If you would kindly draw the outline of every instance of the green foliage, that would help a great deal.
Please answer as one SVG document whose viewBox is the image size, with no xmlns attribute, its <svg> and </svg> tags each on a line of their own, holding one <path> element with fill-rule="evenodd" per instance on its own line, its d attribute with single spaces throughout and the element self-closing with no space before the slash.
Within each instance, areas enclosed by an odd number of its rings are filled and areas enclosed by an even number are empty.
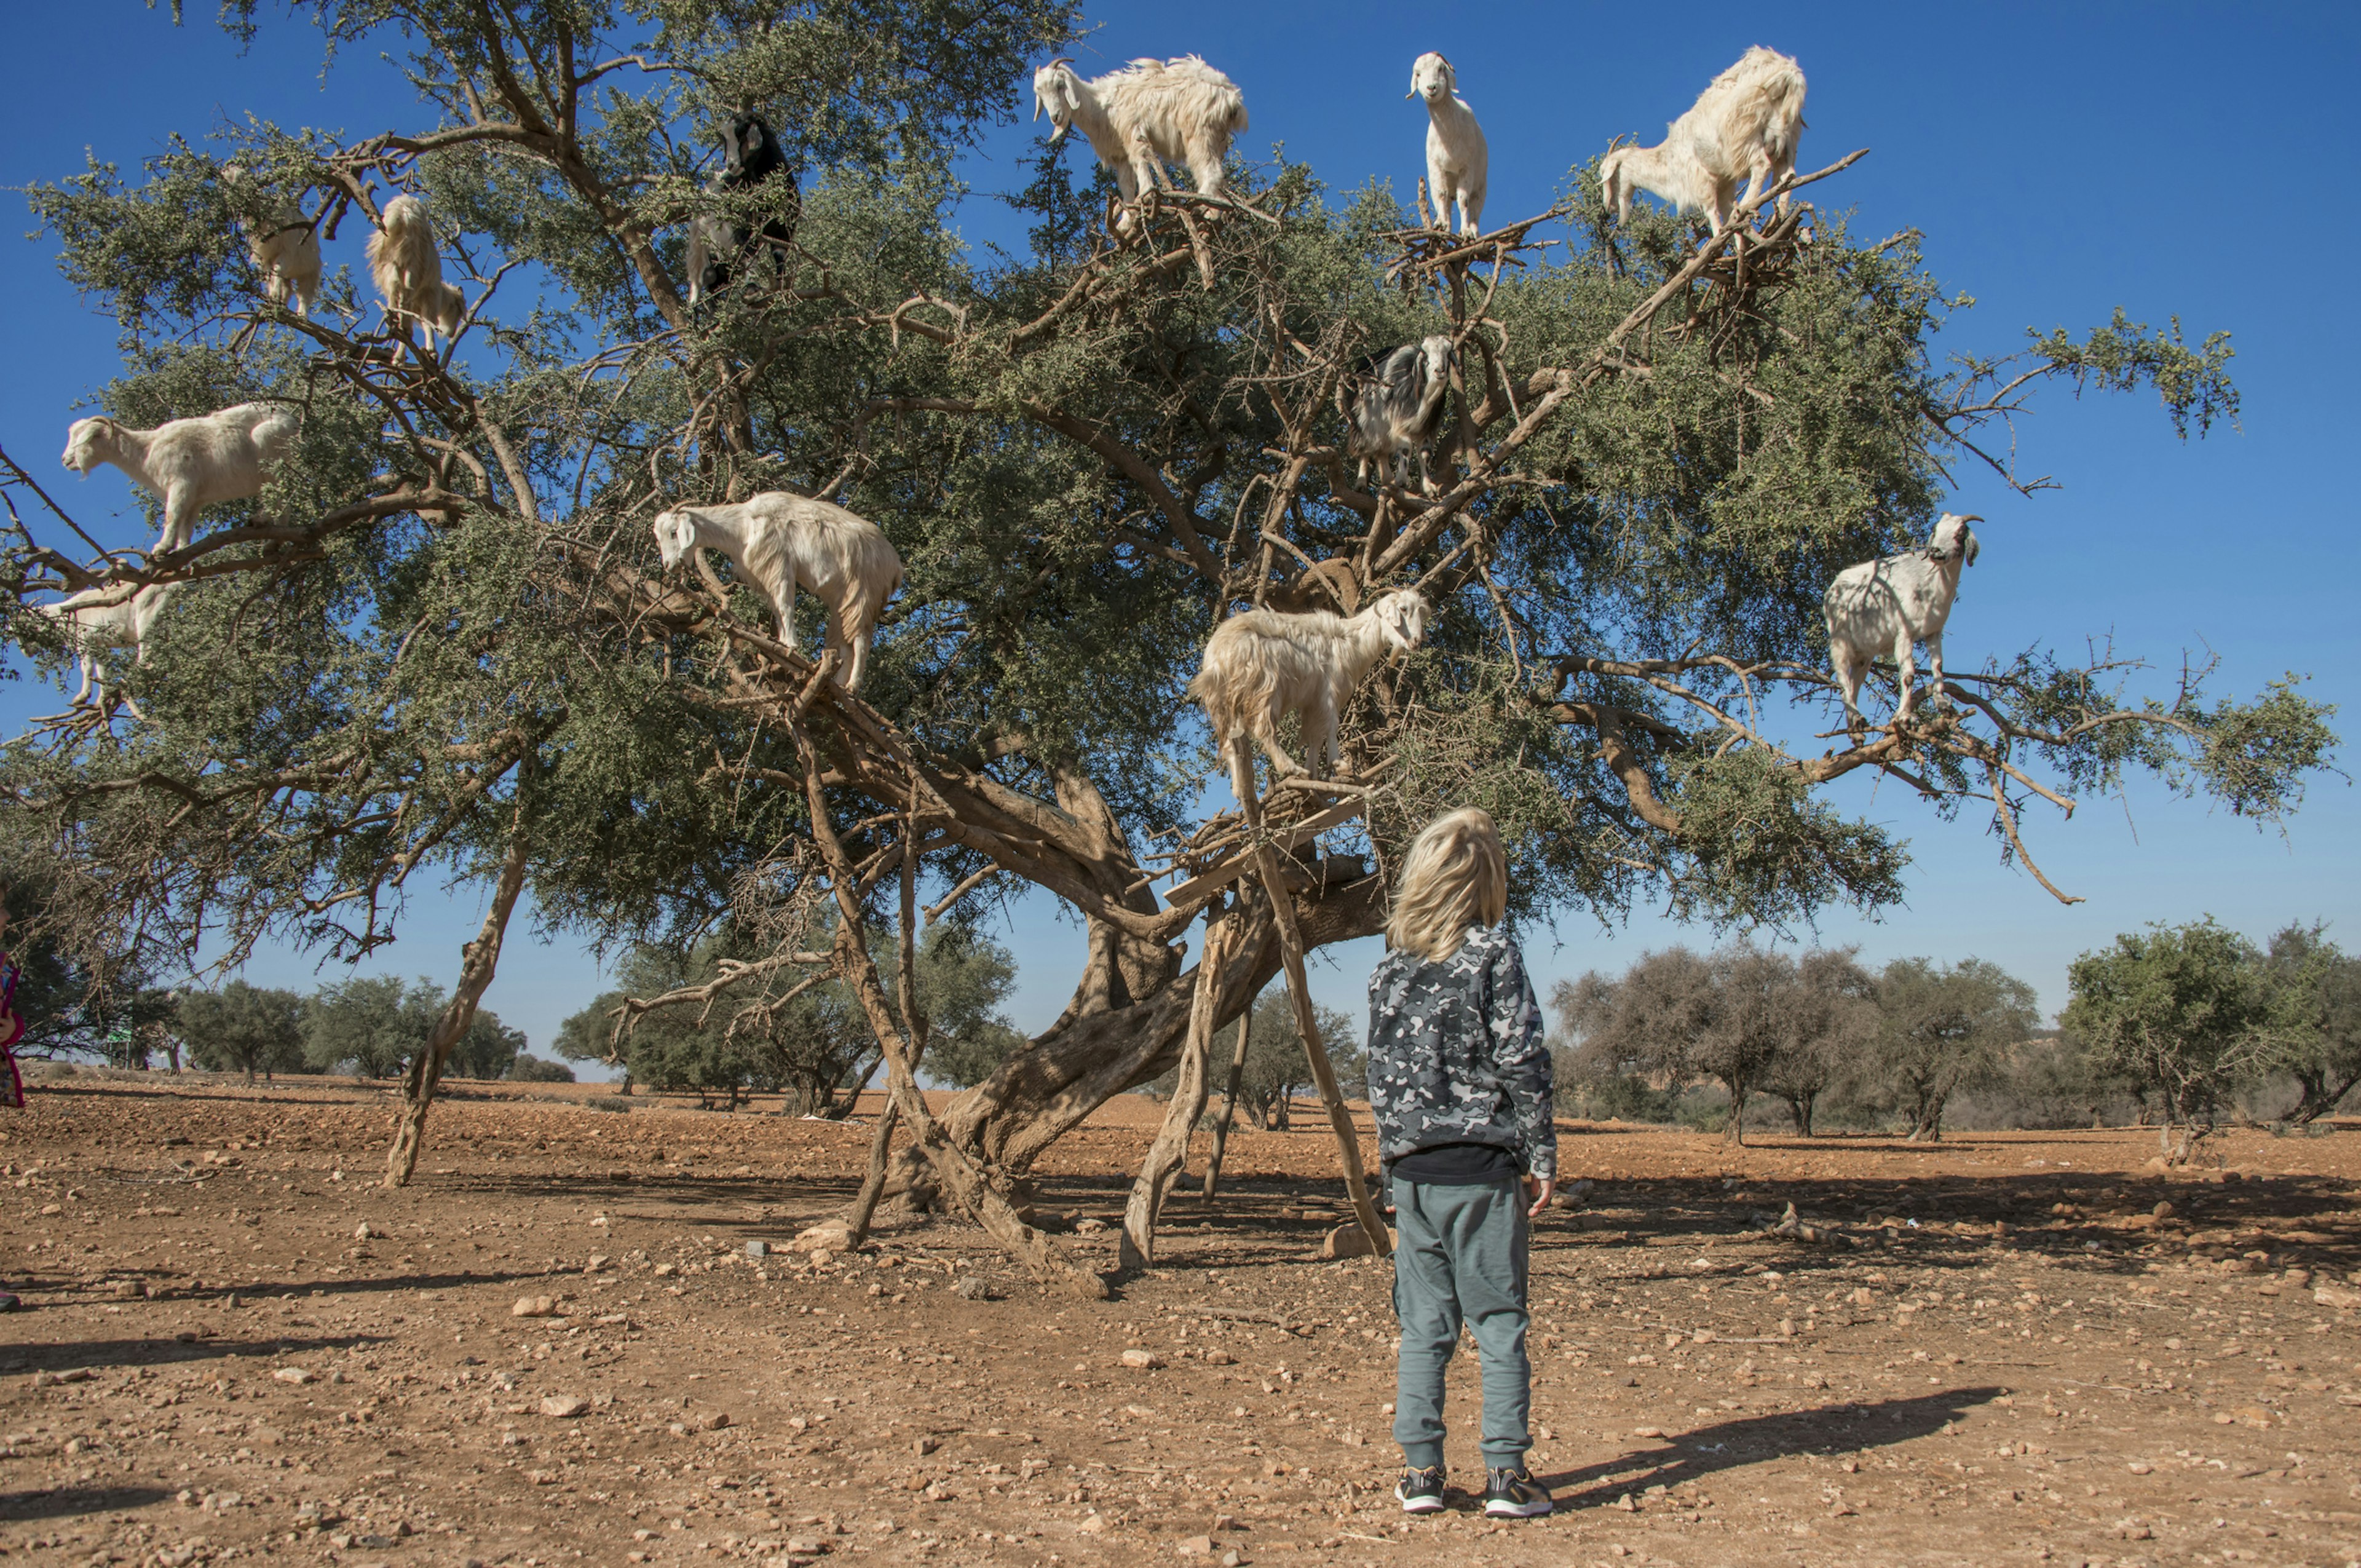
<svg viewBox="0 0 2361 1568">
<path fill-rule="evenodd" d="M 2035 354 L 2070 378 L 2077 390 L 2094 385 L 2107 390 L 2131 391 L 2145 384 L 2155 389 L 2179 435 L 2185 440 L 2192 419 L 2202 436 L 2217 419 L 2236 425 L 2240 400 L 2228 374 L 2228 361 L 2235 356 L 2225 332 L 2212 333 L 2196 351 L 2186 347 L 2178 316 L 2168 328 L 2151 332 L 2147 323 L 2132 323 L 2119 307 L 2107 326 L 2095 329 L 2080 344 L 2061 326 L 2046 334 L 2027 330 Z"/>
<path fill-rule="evenodd" d="M 529 1082 L 574 1082 L 577 1076 L 573 1069 L 561 1062 L 552 1061 L 527 1054 L 520 1054 L 513 1058 L 505 1074 L 512 1080 Z"/>
<path fill-rule="evenodd" d="M 1239 1085 L 1237 1111 L 1257 1128 L 1285 1130 L 1291 1128 L 1291 1101 L 1315 1091 L 1315 1085 L 1283 982 L 1263 992 L 1245 1019 L 1215 1033 L 1209 1053 L 1207 1073 L 1209 1100 L 1216 1102 L 1225 1090 L 1241 1025 L 1247 1029 L 1247 1054 Z M 1343 1095 L 1357 1099 L 1366 1095 L 1366 1054 L 1350 1019 L 1338 1011 L 1315 1003 L 1313 1013 Z M 1158 1081 L 1170 1092 L 1170 1073 Z"/>
<path fill-rule="evenodd" d="M 305 1065 L 305 999 L 284 989 L 256 987 L 242 980 L 232 980 L 216 991 L 192 992 L 179 999 L 177 1026 L 195 1065 L 212 1071 L 243 1071 L 250 1083 L 258 1072 L 267 1077 L 280 1071 L 296 1071 Z"/>
<path fill-rule="evenodd" d="M 2263 964 L 2271 1025 L 2270 1066 L 2294 1079 L 2301 1092 L 2289 1119 L 2303 1125 L 2334 1110 L 2361 1081 L 2361 962 L 2327 939 L 2323 927 L 2289 926 L 2272 937 Z"/>
<path fill-rule="evenodd" d="M 521 1055 L 528 1042 L 523 1032 L 503 1025 L 495 1014 L 478 1005 L 467 1028 L 456 1044 L 446 1060 L 446 1073 L 469 1079 L 490 1080 L 517 1075 L 517 1064 L 533 1059 Z"/>
<path fill-rule="evenodd" d="M 1016 973 L 1013 955 L 1001 944 L 976 929 L 953 923 L 939 923 L 927 929 L 917 948 L 916 980 L 919 1006 L 928 1022 L 928 1042 L 922 1066 L 927 1078 L 964 1089 L 982 1081 L 1025 1044 L 1025 1038 L 1009 1022 L 1000 1008 L 1016 986 Z"/>
<path fill-rule="evenodd" d="M 1912 1139 L 1939 1139 L 1946 1106 L 1955 1095 L 1993 1079 L 2011 1048 L 2028 1038 L 2038 1019 L 2033 988 L 1989 961 L 1970 958 L 1946 967 L 1925 958 L 1905 958 L 1888 963 L 1874 981 L 1878 1020 L 1869 1066 L 1854 1093 L 1862 1103 L 1901 1116 Z"/>
<path fill-rule="evenodd" d="M 2070 1000 L 2060 1019 L 2061 1027 L 2081 1041 L 2096 1066 L 2155 1089 L 2166 1102 L 2168 1132 L 2176 1124 L 2184 1130 L 2177 1157 L 2185 1159 L 2231 1094 L 2267 1068 L 2274 1040 L 2273 993 L 2253 943 L 2208 918 L 2177 927 L 2154 924 L 2146 932 L 2119 935 L 2112 948 L 2083 954 L 2070 968 Z"/>
<path fill-rule="evenodd" d="M 398 976 L 357 977 L 324 987 L 306 1003 L 303 1020 L 303 1054 L 307 1064 L 319 1072 L 349 1071 L 353 1076 L 373 1079 L 397 1077 L 425 1047 L 442 1002 L 440 989 L 425 978 L 407 986 Z"/>
<path fill-rule="evenodd" d="M 628 997 L 650 998 L 713 982 L 725 959 L 742 958 L 744 944 L 733 930 L 698 943 L 687 955 L 645 944 L 628 950 L 616 967 L 617 986 L 564 1022 L 553 1048 L 568 1060 L 617 1060 L 634 1080 L 662 1090 L 783 1092 L 795 1111 L 840 1116 L 852 1108 L 849 1092 L 873 1074 L 877 1052 L 866 1021 L 847 986 L 794 970 L 765 976 L 766 983 L 647 1011 L 611 1048 L 613 1014 Z M 928 1077 L 965 1087 L 986 1076 L 1024 1042 L 999 1009 L 1015 985 L 1015 962 L 1005 948 L 981 932 L 947 921 L 929 927 L 917 946 L 914 978 L 918 1007 L 928 1022 L 929 1044 L 921 1068 Z M 890 986 L 895 960 L 889 948 L 874 955 Z"/>
</svg>

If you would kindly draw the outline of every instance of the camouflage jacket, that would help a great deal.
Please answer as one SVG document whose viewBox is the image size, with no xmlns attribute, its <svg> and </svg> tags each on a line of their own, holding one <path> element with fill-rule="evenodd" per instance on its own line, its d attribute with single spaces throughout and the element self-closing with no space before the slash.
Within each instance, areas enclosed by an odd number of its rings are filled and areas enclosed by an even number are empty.
<svg viewBox="0 0 2361 1568">
<path fill-rule="evenodd" d="M 1423 1147 L 1450 1143 L 1486 1143 L 1510 1150 L 1530 1175 L 1552 1179 L 1555 1170 L 1556 1139 L 1553 1117 L 1554 1076 L 1538 1005 L 1516 943 L 1499 927 L 1471 928 L 1457 953 L 1437 963 L 1389 949 L 1371 976 L 1367 1083 L 1384 1165 Z"/>
</svg>

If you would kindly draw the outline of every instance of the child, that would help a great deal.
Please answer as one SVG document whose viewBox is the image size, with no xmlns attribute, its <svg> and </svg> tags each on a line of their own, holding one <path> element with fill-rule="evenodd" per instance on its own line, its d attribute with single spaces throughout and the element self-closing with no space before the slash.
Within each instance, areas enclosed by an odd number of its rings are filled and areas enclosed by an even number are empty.
<svg viewBox="0 0 2361 1568">
<path fill-rule="evenodd" d="M 1388 952 L 1371 977 L 1367 1086 L 1397 1226 L 1394 1299 L 1401 1331 L 1394 1434 L 1406 1463 L 1396 1494 L 1406 1513 L 1433 1513 L 1444 1507 L 1444 1377 L 1465 1317 L 1481 1359 L 1486 1514 L 1523 1519 L 1550 1513 L 1553 1497 L 1526 1470 L 1531 1374 L 1526 1354 L 1528 1222 L 1550 1201 L 1556 1169 L 1552 1069 L 1535 998 L 1516 944 L 1505 932 L 1506 864 L 1496 827 L 1487 812 L 1468 807 L 1431 822 L 1410 849 L 1387 929 Z"/>
</svg>

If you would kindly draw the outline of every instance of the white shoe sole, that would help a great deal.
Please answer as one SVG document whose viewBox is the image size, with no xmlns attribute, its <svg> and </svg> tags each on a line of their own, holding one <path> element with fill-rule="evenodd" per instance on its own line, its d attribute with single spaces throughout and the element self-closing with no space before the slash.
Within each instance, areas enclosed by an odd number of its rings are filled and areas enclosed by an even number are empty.
<svg viewBox="0 0 2361 1568">
<path fill-rule="evenodd" d="M 1521 1506 L 1499 1500 L 1485 1504 L 1484 1512 L 1487 1517 L 1497 1518 L 1526 1519 L 1548 1516 L 1554 1510 L 1553 1502 L 1546 1500 Z"/>
</svg>

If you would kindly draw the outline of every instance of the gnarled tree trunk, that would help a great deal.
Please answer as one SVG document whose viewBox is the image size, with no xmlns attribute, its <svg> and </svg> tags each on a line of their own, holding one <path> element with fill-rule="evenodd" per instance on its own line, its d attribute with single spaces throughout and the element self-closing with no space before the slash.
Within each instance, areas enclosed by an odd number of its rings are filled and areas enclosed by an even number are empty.
<svg viewBox="0 0 2361 1568">
<path fill-rule="evenodd" d="M 423 1047 L 410 1066 L 404 1083 L 404 1097 L 381 1186 L 391 1189 L 406 1186 L 413 1175 L 429 1112 L 448 1055 L 471 1025 L 480 997 L 494 977 L 508 923 L 522 886 L 527 860 L 526 845 L 522 831 L 511 835 L 485 920 L 477 938 L 465 946 L 459 980 Z"/>
</svg>

